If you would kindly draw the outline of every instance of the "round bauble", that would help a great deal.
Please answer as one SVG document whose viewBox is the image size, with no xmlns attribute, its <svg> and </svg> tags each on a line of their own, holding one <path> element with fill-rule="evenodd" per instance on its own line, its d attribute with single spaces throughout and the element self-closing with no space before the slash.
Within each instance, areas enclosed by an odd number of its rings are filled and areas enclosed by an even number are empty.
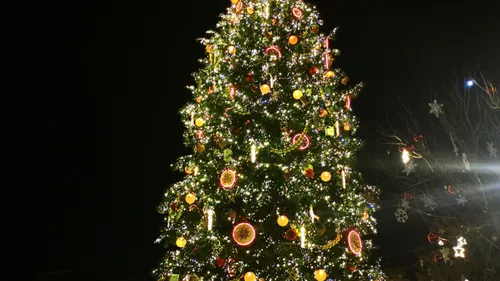
<svg viewBox="0 0 500 281">
<path fill-rule="evenodd" d="M 204 124 L 204 120 L 201 118 L 197 118 L 195 121 L 195 125 L 199 127 L 202 127 Z"/>
<path fill-rule="evenodd" d="M 293 93 L 293 95 L 294 99 L 298 100 L 302 98 L 303 94 L 301 90 L 295 90 Z"/>
<path fill-rule="evenodd" d="M 231 54 L 235 54 L 236 52 L 236 47 L 232 46 L 229 46 L 227 49 L 227 51 Z"/>
<path fill-rule="evenodd" d="M 326 274 L 325 270 L 321 269 L 314 271 L 314 275 L 315 279 L 319 281 L 323 281 L 327 278 L 327 274 Z"/>
<path fill-rule="evenodd" d="M 334 72 L 330 70 L 331 71 L 327 71 L 325 75 L 326 78 L 331 78 L 335 77 L 335 73 Z"/>
<path fill-rule="evenodd" d="M 292 45 L 296 45 L 298 42 L 298 37 L 294 35 L 292 35 L 288 38 L 288 42 Z"/>
<path fill-rule="evenodd" d="M 282 215 L 278 217 L 277 222 L 279 226 L 283 227 L 287 225 L 289 221 L 287 217 L 284 215 Z"/>
<path fill-rule="evenodd" d="M 331 179 L 331 173 L 327 171 L 323 171 L 325 172 L 322 172 L 321 176 L 320 176 L 323 181 L 325 182 L 329 182 Z"/>
<path fill-rule="evenodd" d="M 189 204 L 193 204 L 196 200 L 196 196 L 192 193 L 188 193 L 185 197 L 185 201 Z"/>
<path fill-rule="evenodd" d="M 252 272 L 247 272 L 244 276 L 244 280 L 247 281 L 255 281 L 256 279 L 256 275 Z"/>
<path fill-rule="evenodd" d="M 269 85 L 265 84 L 264 84 L 260 86 L 260 90 L 263 95 L 268 94 L 271 90 Z"/>
<path fill-rule="evenodd" d="M 179 248 L 184 248 L 187 242 L 185 238 L 181 237 L 179 237 L 178 239 L 177 237 L 176 244 Z"/>
</svg>

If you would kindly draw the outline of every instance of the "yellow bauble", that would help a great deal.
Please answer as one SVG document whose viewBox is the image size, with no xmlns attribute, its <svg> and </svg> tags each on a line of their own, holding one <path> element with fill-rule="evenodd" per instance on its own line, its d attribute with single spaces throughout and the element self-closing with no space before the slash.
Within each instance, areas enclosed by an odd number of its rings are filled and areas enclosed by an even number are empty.
<svg viewBox="0 0 500 281">
<path fill-rule="evenodd" d="M 263 84 L 260 88 L 261 93 L 264 94 L 264 95 L 269 93 L 271 89 L 270 90 L 270 86 L 266 84 Z"/>
<path fill-rule="evenodd" d="M 254 9 L 251 7 L 247 7 L 247 9 L 246 9 L 248 14 L 250 14 L 250 15 L 254 13 Z"/>
<path fill-rule="evenodd" d="M 303 95 L 302 91 L 300 90 L 295 90 L 293 93 L 293 97 L 298 100 L 301 99 L 301 98 Z"/>
<path fill-rule="evenodd" d="M 176 241 L 176 245 L 180 248 L 186 247 L 185 246 L 187 242 L 185 238 L 181 237 L 179 237 Z"/>
<path fill-rule="evenodd" d="M 247 281 L 255 281 L 256 279 L 256 275 L 252 272 L 247 272 L 244 276 L 244 280 Z"/>
<path fill-rule="evenodd" d="M 287 217 L 283 215 L 282 215 L 278 217 L 277 221 L 278 225 L 282 226 L 283 227 L 287 225 L 289 221 Z"/>
<path fill-rule="evenodd" d="M 195 121 L 196 126 L 201 127 L 204 125 L 204 120 L 201 118 L 197 118 Z"/>
<path fill-rule="evenodd" d="M 325 75 L 326 78 L 331 78 L 335 77 L 335 73 L 334 72 L 330 70 L 331 71 L 327 71 Z"/>
<path fill-rule="evenodd" d="M 236 47 L 232 46 L 229 46 L 227 49 L 230 54 L 235 54 L 236 52 Z"/>
<path fill-rule="evenodd" d="M 294 35 L 293 35 L 289 37 L 289 40 L 288 40 L 291 45 L 294 45 L 298 43 L 298 37 Z"/>
<path fill-rule="evenodd" d="M 326 270 L 320 269 L 314 272 L 315 279 L 319 281 L 324 281 L 327 277 L 327 275 L 325 271 Z"/>
<path fill-rule="evenodd" d="M 349 124 L 345 124 L 344 126 L 344 130 L 349 131 L 350 129 L 350 125 Z"/>
<path fill-rule="evenodd" d="M 331 173 L 327 171 L 323 171 L 325 172 L 322 172 L 321 176 L 320 176 L 323 181 L 326 182 L 330 181 L 331 179 Z"/>
<path fill-rule="evenodd" d="M 240 1 L 238 0 L 231 0 L 231 1 L 232 4 L 236 4 Z"/>
<path fill-rule="evenodd" d="M 192 193 L 187 194 L 185 197 L 185 201 L 189 204 L 193 204 L 196 200 L 196 196 Z"/>
<path fill-rule="evenodd" d="M 259 278 L 258 281 L 264 281 L 266 279 L 262 278 Z"/>
</svg>

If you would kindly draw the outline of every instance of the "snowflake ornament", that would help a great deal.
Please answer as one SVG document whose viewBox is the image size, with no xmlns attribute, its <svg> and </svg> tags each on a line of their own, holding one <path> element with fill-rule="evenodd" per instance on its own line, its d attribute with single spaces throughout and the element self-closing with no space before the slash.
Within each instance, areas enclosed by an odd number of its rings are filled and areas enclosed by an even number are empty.
<svg viewBox="0 0 500 281">
<path fill-rule="evenodd" d="M 461 206 L 465 206 L 465 202 L 466 203 L 469 201 L 464 197 L 466 196 L 458 195 L 460 196 L 456 198 L 457 204 Z"/>
<path fill-rule="evenodd" d="M 430 109 L 430 114 L 433 114 L 437 117 L 435 118 L 439 118 L 439 115 L 442 114 L 443 114 L 443 104 L 438 104 L 436 99 L 431 103 L 429 103 Z"/>
<path fill-rule="evenodd" d="M 416 164 L 412 161 L 409 162 L 403 165 L 405 166 L 403 170 L 403 171 L 407 176 L 411 173 L 414 172 L 415 168 L 418 165 Z"/>
<path fill-rule="evenodd" d="M 494 146 L 493 142 L 488 142 L 487 145 L 487 150 L 490 154 L 490 157 L 494 157 L 494 158 L 498 157 L 496 155 L 497 150 Z"/>
<path fill-rule="evenodd" d="M 401 202 L 399 207 L 405 210 L 408 210 L 410 208 L 409 201 L 404 199 L 401 199 Z"/>
<path fill-rule="evenodd" d="M 426 194 L 421 197 L 423 198 L 419 198 L 423 201 L 424 204 L 424 207 L 429 208 L 432 210 L 433 210 L 435 209 L 433 208 L 438 206 L 436 202 L 434 201 L 433 197 L 427 194 Z"/>
<path fill-rule="evenodd" d="M 408 218 L 408 215 L 405 209 L 399 208 L 398 208 L 394 214 L 398 222 L 405 223 Z"/>
</svg>

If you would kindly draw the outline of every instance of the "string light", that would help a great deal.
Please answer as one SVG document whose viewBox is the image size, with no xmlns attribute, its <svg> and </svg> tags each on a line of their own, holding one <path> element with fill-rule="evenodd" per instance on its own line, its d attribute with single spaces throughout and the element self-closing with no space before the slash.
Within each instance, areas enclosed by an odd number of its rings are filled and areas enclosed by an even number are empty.
<svg viewBox="0 0 500 281">
<path fill-rule="evenodd" d="M 305 244 L 306 234 L 305 228 L 303 225 L 300 230 L 300 234 L 301 240 L 300 242 L 301 248 L 305 248 Z"/>
</svg>

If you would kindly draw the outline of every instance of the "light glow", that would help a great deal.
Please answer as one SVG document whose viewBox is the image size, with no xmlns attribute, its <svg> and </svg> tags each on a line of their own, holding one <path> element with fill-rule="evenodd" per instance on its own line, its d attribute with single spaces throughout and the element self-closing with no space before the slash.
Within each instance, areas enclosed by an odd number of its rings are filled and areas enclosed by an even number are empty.
<svg viewBox="0 0 500 281">
<path fill-rule="evenodd" d="M 402 160 L 404 164 L 407 164 L 410 160 L 410 155 L 407 149 L 405 149 L 407 148 L 403 149 L 402 154 Z"/>
<path fill-rule="evenodd" d="M 302 226 L 300 230 L 301 236 L 300 234 L 301 238 L 301 248 L 305 248 L 305 246 L 306 232 L 304 226 Z"/>
</svg>

